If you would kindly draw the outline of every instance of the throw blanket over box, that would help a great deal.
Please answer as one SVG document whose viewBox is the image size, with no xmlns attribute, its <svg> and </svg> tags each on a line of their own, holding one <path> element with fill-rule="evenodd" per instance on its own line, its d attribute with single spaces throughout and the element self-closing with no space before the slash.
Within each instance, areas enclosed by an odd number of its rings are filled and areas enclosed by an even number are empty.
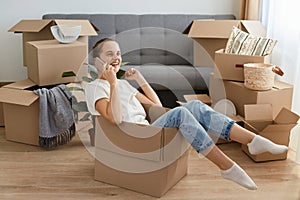
<svg viewBox="0 0 300 200">
<path fill-rule="evenodd" d="M 68 143 L 72 139 L 76 132 L 75 127 L 75 121 L 72 108 L 72 96 L 71 92 L 65 90 L 66 86 L 62 84 L 50 89 L 42 88 L 34 91 L 35 94 L 39 95 L 40 104 L 39 119 L 39 143 L 41 147 L 49 149 Z"/>
</svg>

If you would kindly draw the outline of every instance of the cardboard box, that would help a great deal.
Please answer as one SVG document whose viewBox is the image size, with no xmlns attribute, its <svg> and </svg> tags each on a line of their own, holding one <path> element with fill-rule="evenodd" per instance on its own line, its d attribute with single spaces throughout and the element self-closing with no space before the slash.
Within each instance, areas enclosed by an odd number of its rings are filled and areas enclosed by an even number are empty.
<svg viewBox="0 0 300 200">
<path fill-rule="evenodd" d="M 187 35 L 194 40 L 194 58 L 193 65 L 200 67 L 202 66 L 207 67 L 214 67 L 214 57 L 215 51 L 226 47 L 227 41 L 231 33 L 233 26 L 235 26 L 246 32 L 256 35 L 261 36 L 265 36 L 266 32 L 262 24 L 258 21 L 242 20 L 195 20 L 190 23 L 188 27 L 182 32 Z"/>
<path fill-rule="evenodd" d="M 291 109 L 293 93 L 293 85 L 283 82 L 275 80 L 274 86 L 271 90 L 265 91 L 258 91 L 247 89 L 242 82 L 228 81 L 223 81 L 226 93 L 226 98 L 232 101 L 236 108 L 238 115 L 245 116 L 244 105 L 251 104 L 272 104 L 273 113 L 273 117 L 277 116 L 280 110 L 284 107 L 288 109 Z"/>
<path fill-rule="evenodd" d="M 282 108 L 275 118 L 273 118 L 272 105 L 268 104 L 257 104 L 255 105 L 245 105 L 245 128 L 254 132 L 278 144 L 289 146 L 290 131 L 297 123 L 299 116 L 286 108 Z M 282 160 L 287 158 L 287 152 L 280 154 L 272 154 L 268 152 L 263 153 L 256 155 L 252 155 L 248 150 L 247 145 L 242 145 L 242 148 L 245 153 L 256 162 L 268 161 L 275 160 Z"/>
<path fill-rule="evenodd" d="M 27 67 L 27 54 L 26 43 L 30 41 L 46 40 L 50 40 L 54 39 L 50 29 L 51 26 L 56 25 L 68 24 L 81 25 L 82 27 L 81 31 L 80 36 L 77 40 L 86 44 L 86 57 L 88 54 L 88 36 L 93 36 L 97 35 L 97 31 L 100 31 L 88 20 L 21 20 L 11 28 L 7 31 L 17 33 L 22 33 L 23 51 L 23 65 Z"/>
<path fill-rule="evenodd" d="M 0 126 L 4 126 L 4 120 L 3 107 L 3 103 L 0 103 Z"/>
<path fill-rule="evenodd" d="M 215 72 L 216 75 L 219 75 L 218 79 L 219 78 L 226 80 L 244 81 L 244 70 L 243 65 L 247 63 L 270 63 L 270 55 L 264 56 L 256 56 L 246 55 L 230 54 L 224 53 L 224 49 L 220 49 L 215 52 L 215 62 L 216 66 L 215 70 L 218 70 L 218 73 Z"/>
<path fill-rule="evenodd" d="M 33 145 L 39 145 L 39 96 L 35 94 L 30 90 L 25 90 L 37 85 L 28 79 L 21 81 L 17 82 L 4 86 L 0 90 L 0 100 L 3 104 L 5 127 L 6 139 L 11 141 L 23 143 Z"/>
<path fill-rule="evenodd" d="M 164 128 L 124 122 L 120 126 L 113 125 L 101 117 L 97 117 L 96 127 L 95 156 L 96 154 L 95 169 L 95 180 L 126 188 L 132 190 L 156 197 L 160 197 L 173 187 L 179 180 L 187 174 L 188 150 L 190 146 L 177 128 Z M 165 112 L 165 109 L 156 107 L 144 107 L 148 112 L 148 118 L 154 120 L 161 114 Z"/>
<path fill-rule="evenodd" d="M 199 100 L 204 103 L 210 106 L 211 106 L 211 101 L 210 97 L 206 94 L 191 94 L 189 95 L 183 95 L 184 99 L 188 102 L 189 101 L 195 100 Z"/>
<path fill-rule="evenodd" d="M 41 86 L 51 85 L 70 82 L 74 81 L 75 77 L 62 77 L 63 72 L 73 71 L 76 75 L 86 58 L 86 44 L 81 42 L 76 41 L 70 44 L 62 44 L 55 40 L 43 40 L 41 41 L 33 41 L 26 44 L 27 51 L 27 55 L 28 77 L 38 85 Z"/>
</svg>

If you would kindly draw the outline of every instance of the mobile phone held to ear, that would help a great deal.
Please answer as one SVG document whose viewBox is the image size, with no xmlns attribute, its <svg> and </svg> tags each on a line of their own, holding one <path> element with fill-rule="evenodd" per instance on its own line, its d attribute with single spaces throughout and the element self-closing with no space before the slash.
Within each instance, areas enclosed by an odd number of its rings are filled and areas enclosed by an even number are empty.
<svg viewBox="0 0 300 200">
<path fill-rule="evenodd" d="M 101 74 L 105 71 L 107 64 L 107 63 L 102 60 L 98 57 L 96 57 L 94 61 L 95 67 L 97 68 L 99 75 L 101 72 Z"/>
</svg>

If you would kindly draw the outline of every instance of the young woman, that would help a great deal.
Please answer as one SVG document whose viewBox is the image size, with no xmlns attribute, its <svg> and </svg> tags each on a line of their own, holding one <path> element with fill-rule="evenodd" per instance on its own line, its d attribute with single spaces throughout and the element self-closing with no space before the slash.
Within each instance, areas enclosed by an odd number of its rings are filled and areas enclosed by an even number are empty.
<svg viewBox="0 0 300 200">
<path fill-rule="evenodd" d="M 285 152 L 288 148 L 282 145 L 278 145 L 237 125 L 234 121 L 210 108 L 210 107 L 199 101 L 192 101 L 182 106 L 174 108 L 164 114 L 151 124 L 152 126 L 169 127 L 177 127 L 187 140 L 197 152 L 203 154 L 221 170 L 221 176 L 235 182 L 248 189 L 253 190 L 257 189 L 256 185 L 246 172 L 220 150 L 209 136 L 207 132 L 217 135 L 226 140 L 233 140 L 243 144 L 247 144 L 250 153 L 254 155 L 266 152 L 277 154 Z M 101 40 L 96 43 L 93 49 L 93 54 L 96 64 L 99 69 L 99 78 L 86 85 L 85 92 L 89 111 L 94 115 L 101 115 L 113 124 L 119 124 L 123 121 L 145 124 L 150 123 L 145 119 L 146 115 L 141 103 L 162 106 L 162 105 L 157 95 L 138 70 L 132 68 L 125 73 L 125 80 L 120 80 L 115 77 L 120 67 L 122 61 L 120 48 L 117 42 L 111 39 L 106 38 Z M 143 90 L 144 95 L 130 85 L 126 80 L 135 80 Z"/>
</svg>

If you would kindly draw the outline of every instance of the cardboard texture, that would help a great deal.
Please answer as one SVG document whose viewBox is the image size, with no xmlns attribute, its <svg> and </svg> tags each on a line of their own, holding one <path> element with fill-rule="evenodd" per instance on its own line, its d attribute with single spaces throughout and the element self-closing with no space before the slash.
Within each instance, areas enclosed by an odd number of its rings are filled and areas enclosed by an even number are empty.
<svg viewBox="0 0 300 200">
<path fill-rule="evenodd" d="M 3 103 L 0 103 L 0 126 L 4 126 L 4 120 L 3 107 Z"/>
<path fill-rule="evenodd" d="M 86 44 L 76 41 L 70 44 L 61 44 L 55 40 L 44 40 L 42 41 L 35 41 L 26 43 L 27 52 L 28 77 L 38 85 L 41 86 L 51 85 L 71 82 L 75 80 L 75 77 L 62 77 L 63 72 L 73 71 L 76 75 L 86 58 Z"/>
<path fill-rule="evenodd" d="M 205 67 L 214 67 L 214 57 L 215 51 L 226 47 L 226 44 L 232 30 L 233 26 L 239 27 L 246 32 L 256 35 L 265 35 L 265 31 L 263 27 L 259 21 L 237 20 L 195 20 L 182 32 L 187 35 L 194 40 L 194 58 L 193 65 L 200 67 L 204 66 Z"/>
<path fill-rule="evenodd" d="M 25 80 L 7 85 L 0 88 L 0 100 L 3 104 L 5 127 L 6 139 L 11 141 L 34 145 L 39 146 L 39 124 L 38 126 L 39 118 L 39 97 L 29 90 L 23 90 L 36 85 L 31 81 L 27 79 Z"/>
<path fill-rule="evenodd" d="M 7 31 L 17 33 L 22 33 L 23 53 L 23 65 L 27 67 L 27 52 L 26 43 L 30 41 L 49 40 L 55 39 L 54 38 L 51 32 L 50 27 L 54 25 L 70 24 L 75 25 L 81 25 L 82 27 L 81 31 L 80 36 L 77 40 L 86 44 L 86 57 L 88 54 L 88 36 L 93 36 L 97 35 L 97 31 L 100 31 L 88 20 L 21 20 Z"/>
<path fill-rule="evenodd" d="M 257 104 L 255 105 L 245 105 L 245 128 L 254 132 L 278 144 L 289 146 L 290 130 L 296 125 L 298 120 L 299 120 L 299 116 L 288 109 L 283 107 L 274 119 L 269 116 L 273 116 L 272 111 L 272 106 L 269 104 Z M 287 152 L 280 154 L 272 154 L 268 152 L 256 155 L 252 155 L 248 150 L 247 145 L 242 145 L 242 150 L 251 158 L 256 162 L 268 161 L 275 160 L 282 160 L 287 158 Z"/>
<path fill-rule="evenodd" d="M 223 81 L 226 93 L 226 98 L 232 101 L 236 108 L 238 115 L 245 116 L 244 105 L 251 104 L 272 104 L 272 110 L 273 117 L 277 116 L 280 110 L 284 107 L 291 110 L 293 91 L 293 85 L 283 82 L 275 80 L 274 86 L 271 90 L 265 91 L 258 91 L 247 89 L 242 82 L 228 81 Z"/>
<path fill-rule="evenodd" d="M 246 55 L 230 54 L 224 53 L 224 49 L 220 49 L 215 52 L 215 62 L 216 66 L 215 70 L 218 70 L 219 73 L 214 73 L 217 75 L 219 74 L 221 79 L 225 80 L 244 81 L 244 70 L 243 65 L 247 63 L 270 63 L 270 55 L 264 56 L 254 56 Z"/>
<path fill-rule="evenodd" d="M 160 197 L 170 189 L 183 177 L 187 174 L 187 166 L 189 145 L 177 128 L 164 128 L 124 122 L 120 126 L 113 125 L 102 117 L 98 116 L 96 122 L 96 126 L 95 153 L 96 157 L 95 164 L 95 180 L 126 188 L 132 190 L 153 196 Z M 144 107 L 147 111 L 149 119 L 155 120 L 161 114 L 165 112 L 165 108 L 151 107 Z"/>
</svg>

